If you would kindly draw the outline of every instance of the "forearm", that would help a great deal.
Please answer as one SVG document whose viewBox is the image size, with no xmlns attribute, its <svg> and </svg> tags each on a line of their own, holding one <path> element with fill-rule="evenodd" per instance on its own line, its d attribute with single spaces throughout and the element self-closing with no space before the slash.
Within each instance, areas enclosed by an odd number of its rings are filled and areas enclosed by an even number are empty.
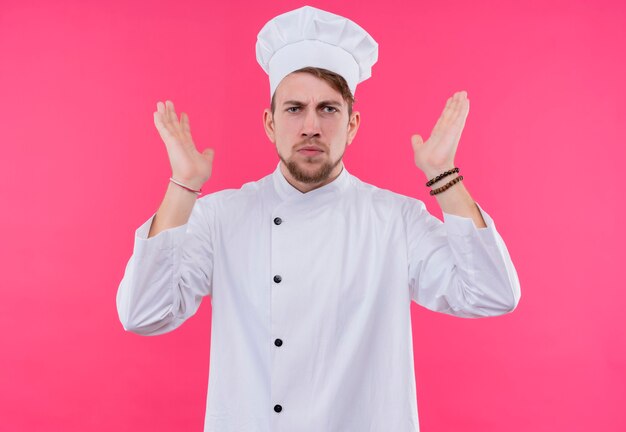
<svg viewBox="0 0 626 432">
<path fill-rule="evenodd" d="M 135 250 L 125 269 L 124 276 L 119 286 L 116 301 L 119 318 L 124 328 L 128 331 L 143 335 L 152 335 L 164 333 L 173 330 L 184 320 L 176 318 L 179 312 L 176 308 L 174 294 L 181 291 L 172 289 L 172 282 L 176 271 L 175 264 L 177 260 L 173 259 L 174 249 L 161 249 L 162 244 L 154 248 L 152 243 L 146 243 L 148 240 L 136 240 Z M 158 241 L 163 243 L 163 237 L 159 237 L 148 242 Z"/>
<path fill-rule="evenodd" d="M 469 101 L 466 91 L 459 91 L 449 98 L 443 111 L 433 130 L 429 139 L 425 143 L 420 135 L 413 135 L 411 139 L 413 147 L 416 166 L 420 169 L 429 180 L 455 167 L 454 159 L 459 141 L 469 110 Z M 478 207 L 461 181 L 453 185 L 443 192 L 437 193 L 435 197 L 444 213 L 472 219 L 476 228 L 486 228 L 487 224 L 482 216 Z M 459 176 L 457 172 L 444 177 L 431 186 L 434 189 L 441 187 Z"/>
<path fill-rule="evenodd" d="M 444 191 L 434 195 L 442 211 L 446 213 L 463 217 L 471 218 L 477 228 L 483 228 L 487 227 L 479 209 L 470 195 L 466 187 L 464 186 L 463 181 L 459 181 Z M 431 190 L 441 187 L 460 175 L 458 173 L 454 173 L 441 179 L 431 186 Z M 426 177 L 430 180 L 448 169 L 444 169 L 425 173 Z"/>
<path fill-rule="evenodd" d="M 409 248 L 412 297 L 416 302 L 432 310 L 465 317 L 495 316 L 510 312 L 516 307 L 521 295 L 519 280 L 505 243 L 497 231 L 493 220 L 483 207 L 478 208 L 488 227 L 481 229 L 476 229 L 474 221 L 446 212 L 443 223 L 423 210 L 419 212 L 421 216 L 409 216 L 417 222 L 409 224 Z"/>
<path fill-rule="evenodd" d="M 203 200 L 198 200 L 188 219 L 188 223 L 166 230 L 148 239 L 149 228 L 154 225 L 156 215 L 148 219 L 136 230 L 132 255 L 126 267 L 123 278 L 118 288 L 117 301 L 118 314 L 125 329 L 143 335 L 159 334 L 173 330 L 196 311 L 202 298 L 212 293 L 211 276 L 212 272 L 213 254 L 210 222 L 212 211 L 207 202 L 212 197 L 208 196 Z"/>
<path fill-rule="evenodd" d="M 183 225 L 187 223 L 190 217 L 193 208 L 197 199 L 197 195 L 171 182 L 170 182 L 163 200 L 153 220 L 148 236 L 149 238 L 154 236 L 167 229 Z"/>
</svg>

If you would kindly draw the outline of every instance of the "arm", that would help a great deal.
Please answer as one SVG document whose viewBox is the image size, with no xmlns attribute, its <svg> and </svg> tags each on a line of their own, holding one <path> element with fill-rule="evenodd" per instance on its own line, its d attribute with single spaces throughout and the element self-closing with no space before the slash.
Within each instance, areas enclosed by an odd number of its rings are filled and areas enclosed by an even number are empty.
<svg viewBox="0 0 626 432">
<path fill-rule="evenodd" d="M 477 228 L 474 221 L 470 218 L 444 213 L 444 223 L 427 212 L 423 202 L 411 199 L 407 204 L 404 212 L 407 232 L 407 245 L 409 264 L 409 286 L 412 300 L 431 310 L 461 317 L 472 318 L 501 315 L 513 311 L 519 302 L 521 294 L 518 276 L 506 246 L 496 229 L 496 225 L 490 215 L 476 203 L 477 210 L 486 223 L 486 228 Z"/>
<path fill-rule="evenodd" d="M 423 204 L 411 212 L 407 223 L 412 224 L 407 228 L 409 243 L 411 288 L 412 299 L 430 309 L 459 316 L 472 317 L 496 315 L 512 311 L 518 304 L 521 294 L 518 277 L 507 249 L 490 216 L 473 200 L 461 181 L 435 196 L 444 216 L 443 224 L 426 211 Z M 429 180 L 454 167 L 454 158 L 469 109 L 469 102 L 465 91 L 454 93 L 448 101 L 428 140 L 424 142 L 418 134 L 412 138 L 416 164 Z M 433 185 L 435 189 L 459 176 L 455 173 L 445 177 Z"/>
<path fill-rule="evenodd" d="M 205 149 L 202 153 L 198 152 L 192 138 L 188 116 L 183 112 L 179 121 L 177 117 L 173 103 L 168 100 L 164 105 L 161 101 L 157 103 L 157 111 L 153 113 L 155 126 L 166 146 L 174 179 L 198 191 L 211 176 L 214 153 L 213 149 Z M 164 198 L 155 216 L 148 237 L 152 237 L 164 230 L 185 224 L 188 220 L 197 197 L 194 193 L 170 182 Z"/>
<path fill-rule="evenodd" d="M 422 170 L 428 180 L 435 177 L 439 174 L 455 167 L 454 158 L 469 110 L 469 100 L 466 92 L 460 91 L 450 97 L 428 140 L 424 142 L 420 135 L 413 135 L 412 140 L 416 165 Z M 446 190 L 435 195 L 438 203 L 444 213 L 470 218 L 478 228 L 485 228 L 486 224 L 476 204 L 461 180 Z M 443 178 L 433 185 L 433 189 L 441 186 L 459 176 L 458 172 Z"/>
<path fill-rule="evenodd" d="M 155 335 L 165 333 L 175 329 L 196 312 L 204 296 L 212 295 L 213 247 L 212 228 L 213 224 L 212 195 L 196 201 L 187 224 L 163 230 L 153 237 L 148 237 L 149 228 L 154 225 L 155 214 L 136 230 L 133 253 L 127 264 L 123 278 L 119 286 L 116 299 L 118 314 L 123 327 L 128 331 L 143 335 Z"/>
<path fill-rule="evenodd" d="M 165 196 L 157 212 L 136 231 L 133 254 L 127 264 L 124 276 L 118 288 L 117 303 L 119 317 L 125 329 L 144 335 L 164 333 L 177 327 L 197 310 L 202 296 L 211 294 L 212 254 L 212 243 L 210 227 L 212 222 L 212 214 L 208 205 L 196 204 L 197 195 L 173 183 L 169 183 Z M 196 190 L 211 176 L 213 154 L 210 148 L 199 154 L 192 139 L 187 115 L 183 112 L 179 122 L 172 101 L 157 102 L 157 110 L 154 114 L 154 123 L 166 147 L 172 168 L 173 178 Z"/>
</svg>

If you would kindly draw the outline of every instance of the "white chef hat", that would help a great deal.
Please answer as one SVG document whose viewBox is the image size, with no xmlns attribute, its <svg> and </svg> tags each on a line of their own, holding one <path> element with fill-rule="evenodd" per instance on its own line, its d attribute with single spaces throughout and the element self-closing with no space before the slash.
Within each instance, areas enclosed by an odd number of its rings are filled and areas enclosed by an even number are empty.
<svg viewBox="0 0 626 432">
<path fill-rule="evenodd" d="M 257 36 L 256 51 L 257 60 L 270 79 L 270 95 L 272 96 L 276 88 L 283 78 L 292 72 L 304 67 L 317 67 L 326 69 L 341 75 L 346 81 L 353 95 L 357 84 L 371 77 L 371 68 L 378 58 L 378 44 L 365 30 L 351 20 L 332 13 L 308 6 L 304 6 L 275 17 L 265 24 Z"/>
</svg>

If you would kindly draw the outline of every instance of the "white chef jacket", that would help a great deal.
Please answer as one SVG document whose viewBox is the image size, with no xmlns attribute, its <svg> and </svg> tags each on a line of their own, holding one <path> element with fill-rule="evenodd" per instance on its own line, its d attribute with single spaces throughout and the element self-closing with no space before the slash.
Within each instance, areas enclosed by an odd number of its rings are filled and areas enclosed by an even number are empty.
<svg viewBox="0 0 626 432">
<path fill-rule="evenodd" d="M 368 185 L 344 170 L 332 183 L 303 194 L 288 183 L 277 166 L 276 171 L 256 182 L 204 196 L 196 201 L 188 223 L 147 238 L 154 215 L 136 230 L 134 248 L 117 293 L 117 307 L 124 329 L 143 335 L 155 335 L 173 330 L 195 313 L 203 297 L 210 295 L 212 307 L 211 346 L 205 432 L 415 432 L 419 430 L 415 385 L 410 309 L 411 299 L 431 310 L 463 317 L 495 316 L 512 311 L 520 299 L 520 287 L 515 268 L 491 217 L 478 206 L 488 227 L 477 229 L 472 219 L 444 213 L 444 223 L 428 213 L 422 201 Z"/>
</svg>

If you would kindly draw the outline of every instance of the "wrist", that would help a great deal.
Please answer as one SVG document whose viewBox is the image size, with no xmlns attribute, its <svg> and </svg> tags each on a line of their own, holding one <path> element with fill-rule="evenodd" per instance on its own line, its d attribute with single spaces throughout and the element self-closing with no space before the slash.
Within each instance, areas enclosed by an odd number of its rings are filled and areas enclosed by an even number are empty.
<svg viewBox="0 0 626 432">
<path fill-rule="evenodd" d="M 196 190 L 200 190 L 204 184 L 210 176 L 206 176 L 194 175 L 194 173 L 178 172 L 172 171 L 171 178 L 177 182 L 181 183 L 190 188 Z"/>
<path fill-rule="evenodd" d="M 447 164 L 440 167 L 428 167 L 423 170 L 424 175 L 426 176 L 427 180 L 429 180 L 433 179 L 442 174 L 448 171 L 455 169 L 455 168 L 454 164 Z M 452 175 L 456 176 L 456 174 Z M 452 178 L 452 176 L 449 177 Z"/>
<path fill-rule="evenodd" d="M 197 189 L 190 185 L 182 182 L 173 177 L 170 177 L 170 185 L 173 184 L 177 187 L 194 194 L 199 196 L 202 193 L 201 188 L 197 188 Z"/>
</svg>

